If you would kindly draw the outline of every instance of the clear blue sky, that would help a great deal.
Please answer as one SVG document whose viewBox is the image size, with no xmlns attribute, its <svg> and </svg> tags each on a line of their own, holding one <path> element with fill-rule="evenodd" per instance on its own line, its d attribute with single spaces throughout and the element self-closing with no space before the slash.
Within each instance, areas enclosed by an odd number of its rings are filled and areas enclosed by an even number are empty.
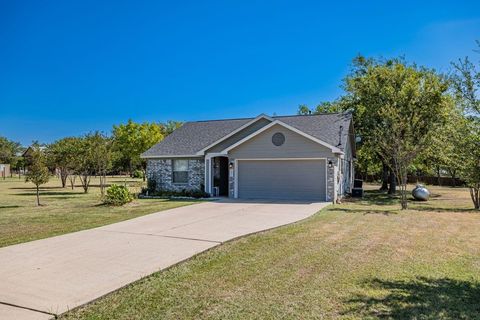
<svg viewBox="0 0 480 320">
<path fill-rule="evenodd" d="M 78 135 L 93 130 L 110 131 L 112 125 L 132 119 L 136 121 L 194 120 L 254 116 L 262 113 L 283 115 L 295 113 L 299 104 L 306 103 L 310 105 L 336 98 L 341 92 L 339 86 L 348 69 L 351 59 L 357 54 L 388 57 L 403 55 L 409 60 L 447 72 L 451 60 L 472 54 L 476 39 L 480 39 L 480 1 L 324 1 L 226 1 L 16 1 L 0 0 L 0 134 L 25 144 L 35 140 L 46 142 L 68 135 Z"/>
</svg>

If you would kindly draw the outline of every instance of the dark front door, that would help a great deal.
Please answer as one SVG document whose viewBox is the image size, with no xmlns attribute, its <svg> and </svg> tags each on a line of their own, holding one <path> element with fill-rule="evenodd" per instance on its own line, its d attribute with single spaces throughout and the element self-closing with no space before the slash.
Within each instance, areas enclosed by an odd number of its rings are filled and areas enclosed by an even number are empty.
<svg viewBox="0 0 480 320">
<path fill-rule="evenodd" d="M 214 172 L 213 178 L 214 176 L 214 187 L 218 187 L 219 189 L 219 195 L 222 196 L 228 196 L 228 158 L 224 157 L 215 157 L 214 160 L 214 167 L 213 174 Z"/>
</svg>

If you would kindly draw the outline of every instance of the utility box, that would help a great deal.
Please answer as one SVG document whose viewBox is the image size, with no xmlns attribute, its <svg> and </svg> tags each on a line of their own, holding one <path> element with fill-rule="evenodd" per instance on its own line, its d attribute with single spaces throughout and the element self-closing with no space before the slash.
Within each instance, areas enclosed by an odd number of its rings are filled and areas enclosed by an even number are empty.
<svg viewBox="0 0 480 320">
<path fill-rule="evenodd" d="M 352 197 L 356 197 L 359 198 L 363 197 L 363 192 L 364 194 L 363 188 L 353 188 L 351 194 Z"/>
<path fill-rule="evenodd" d="M 363 180 L 357 179 L 354 180 L 354 185 L 351 193 L 352 197 L 359 197 L 359 198 L 363 197 L 363 192 L 364 194 L 363 187 Z"/>
<path fill-rule="evenodd" d="M 363 186 L 363 180 L 359 179 L 354 179 L 354 184 L 353 188 L 362 188 Z"/>
</svg>

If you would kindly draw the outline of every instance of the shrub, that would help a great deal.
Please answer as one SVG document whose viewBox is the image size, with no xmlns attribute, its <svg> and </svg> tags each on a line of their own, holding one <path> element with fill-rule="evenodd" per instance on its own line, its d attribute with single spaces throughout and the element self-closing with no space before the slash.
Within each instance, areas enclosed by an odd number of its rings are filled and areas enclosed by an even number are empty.
<svg viewBox="0 0 480 320">
<path fill-rule="evenodd" d="M 132 201 L 133 197 L 127 188 L 127 187 L 119 185 L 113 184 L 107 189 L 106 194 L 103 199 L 103 203 L 110 205 L 119 206 L 123 205 Z"/>
<path fill-rule="evenodd" d="M 203 189 L 200 189 L 196 190 L 190 190 L 187 192 L 186 192 L 189 197 L 198 198 L 208 198 L 210 195 L 202 190 Z"/>
<path fill-rule="evenodd" d="M 147 180 L 147 190 L 151 193 L 155 192 L 157 188 L 157 183 L 155 179 L 151 178 Z"/>
<path fill-rule="evenodd" d="M 161 190 L 154 192 L 150 193 L 150 191 L 149 190 L 149 195 L 157 196 L 162 197 L 169 198 L 174 197 L 178 197 L 201 198 L 208 198 L 210 195 L 202 190 L 203 189 L 198 189 L 188 190 L 184 189 L 180 191 L 165 190 Z"/>
<path fill-rule="evenodd" d="M 144 176 L 144 172 L 141 170 L 136 170 L 132 173 L 132 177 L 135 178 L 143 178 Z"/>
</svg>

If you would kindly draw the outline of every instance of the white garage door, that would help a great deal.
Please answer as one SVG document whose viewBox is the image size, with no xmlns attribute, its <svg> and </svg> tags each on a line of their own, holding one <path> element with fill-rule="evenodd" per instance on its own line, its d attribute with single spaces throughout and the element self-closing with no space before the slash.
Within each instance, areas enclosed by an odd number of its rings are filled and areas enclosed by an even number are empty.
<svg viewBox="0 0 480 320">
<path fill-rule="evenodd" d="M 238 190 L 238 198 L 253 199 L 274 199 L 297 200 L 308 200 L 325 201 L 326 197 L 326 160 L 321 160 L 238 160 L 238 180 L 237 184 Z"/>
</svg>

